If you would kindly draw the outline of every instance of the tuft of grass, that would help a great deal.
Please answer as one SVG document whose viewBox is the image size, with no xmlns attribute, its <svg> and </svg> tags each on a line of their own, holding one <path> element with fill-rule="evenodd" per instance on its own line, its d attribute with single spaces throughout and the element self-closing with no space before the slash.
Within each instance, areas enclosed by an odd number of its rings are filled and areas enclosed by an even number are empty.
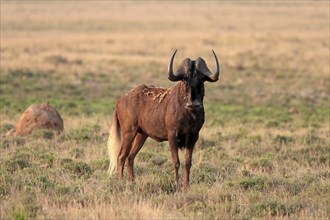
<svg viewBox="0 0 330 220">
<path fill-rule="evenodd" d="M 1 124 L 0 130 L 0 134 L 5 134 L 10 131 L 10 130 L 15 129 L 15 125 L 7 123 L 3 123 L 5 124 Z"/>
<path fill-rule="evenodd" d="M 32 138 L 38 139 L 39 138 L 46 139 L 50 139 L 54 138 L 54 132 L 53 130 L 45 129 L 39 129 L 37 130 L 32 132 L 29 136 Z"/>
<path fill-rule="evenodd" d="M 251 208 L 250 213 L 251 216 L 260 216 L 281 217 L 290 217 L 303 208 L 303 205 L 299 203 L 291 203 L 293 204 L 282 203 L 278 201 L 274 200 L 274 201 L 265 200 L 258 203 Z"/>
<path fill-rule="evenodd" d="M 285 145 L 291 143 L 292 143 L 296 140 L 294 138 L 289 136 L 283 135 L 276 135 L 273 140 L 275 141 L 273 142 L 283 145 L 283 144 Z"/>
<path fill-rule="evenodd" d="M 78 129 L 71 130 L 64 134 L 63 138 L 68 140 L 85 141 L 99 140 L 102 138 L 99 133 L 100 129 L 100 127 L 96 125 L 95 126 L 91 126 L 85 127 Z"/>
<path fill-rule="evenodd" d="M 240 181 L 239 184 L 243 189 L 247 190 L 253 188 L 257 189 L 259 191 L 263 191 L 265 189 L 265 185 L 267 180 L 265 178 L 258 176 L 257 177 L 245 178 Z"/>
<path fill-rule="evenodd" d="M 69 171 L 74 175 L 76 175 L 79 177 L 85 177 L 89 178 L 92 173 L 93 172 L 91 168 L 87 163 L 80 161 L 75 161 L 71 159 L 66 159 L 66 158 L 61 161 L 61 166 L 62 164 L 63 168 Z"/>
<path fill-rule="evenodd" d="M 193 167 L 192 172 L 193 172 L 192 177 L 193 175 L 193 183 L 196 184 L 206 184 L 211 185 L 215 183 L 218 179 L 220 175 L 220 170 L 208 163 L 202 163 L 197 166 L 198 167 Z"/>
<path fill-rule="evenodd" d="M 90 162 L 90 167 L 91 165 L 92 170 L 107 170 L 109 165 L 109 159 L 101 158 L 103 159 L 93 160 Z"/>
<path fill-rule="evenodd" d="M 15 209 L 11 214 L 12 219 L 17 220 L 24 220 L 28 219 L 28 213 L 24 210 L 19 209 Z"/>
<path fill-rule="evenodd" d="M 261 168 L 259 169 L 266 170 L 267 172 L 271 172 L 274 168 L 274 165 L 272 161 L 274 160 L 274 156 L 271 154 L 266 154 L 264 155 L 263 155 L 259 158 L 255 159 L 252 163 L 252 167 Z"/>
<path fill-rule="evenodd" d="M 15 204 L 15 208 L 13 208 L 10 212 L 10 217 L 13 219 L 20 219 L 18 220 L 26 219 L 35 218 L 37 214 L 41 207 L 37 204 L 36 199 L 36 197 L 32 194 L 24 194 L 20 197 L 20 201 Z"/>
</svg>

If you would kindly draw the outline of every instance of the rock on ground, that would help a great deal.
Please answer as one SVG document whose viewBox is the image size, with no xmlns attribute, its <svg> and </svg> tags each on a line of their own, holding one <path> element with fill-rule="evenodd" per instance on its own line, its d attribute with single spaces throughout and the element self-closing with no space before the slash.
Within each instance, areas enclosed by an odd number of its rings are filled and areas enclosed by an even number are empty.
<svg viewBox="0 0 330 220">
<path fill-rule="evenodd" d="M 48 129 L 56 131 L 59 133 L 63 131 L 64 127 L 63 120 L 60 115 L 55 108 L 48 103 L 45 103 L 41 104 L 36 104 L 32 105 L 28 108 L 25 111 L 20 118 L 17 124 L 16 123 L 16 128 L 14 134 L 14 135 L 21 136 L 28 134 L 35 130 L 40 129 Z"/>
</svg>

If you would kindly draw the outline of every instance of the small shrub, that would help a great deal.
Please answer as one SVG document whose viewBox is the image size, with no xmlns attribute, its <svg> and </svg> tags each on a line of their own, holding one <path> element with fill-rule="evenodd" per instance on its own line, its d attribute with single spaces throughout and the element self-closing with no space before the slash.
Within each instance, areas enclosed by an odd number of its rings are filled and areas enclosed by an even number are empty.
<svg viewBox="0 0 330 220">
<path fill-rule="evenodd" d="M 147 152 L 139 152 L 136 157 L 138 160 L 145 162 L 147 162 L 155 156 L 153 153 Z"/>
<path fill-rule="evenodd" d="M 294 204 L 281 203 L 281 202 L 275 200 L 271 201 L 266 200 L 259 203 L 252 207 L 250 211 L 251 211 L 252 216 L 263 217 L 268 215 L 269 214 L 274 217 L 279 216 L 283 217 L 292 215 L 300 211 L 303 207 L 300 203 Z"/>
<path fill-rule="evenodd" d="M 90 166 L 86 163 L 81 161 L 79 162 L 74 161 L 70 159 L 63 159 L 62 162 L 63 167 L 68 170 L 69 170 L 74 174 L 80 176 L 78 177 L 84 176 L 88 177 L 92 174 L 92 170 Z"/>
<path fill-rule="evenodd" d="M 204 183 L 207 184 L 211 184 L 215 183 L 220 175 L 220 171 L 222 170 L 217 169 L 210 164 L 206 163 L 203 163 L 198 166 L 193 166 L 192 169 L 192 176 L 191 178 L 195 185 L 196 184 Z"/>
<path fill-rule="evenodd" d="M 158 156 L 153 157 L 151 161 L 153 165 L 161 166 L 165 163 L 167 162 L 167 158 L 163 156 L 160 155 Z"/>
<path fill-rule="evenodd" d="M 172 175 L 161 175 L 160 178 L 160 185 L 162 193 L 171 194 L 175 193 L 178 189 L 178 187 Z"/>
<path fill-rule="evenodd" d="M 206 209 L 207 205 L 203 200 L 198 200 L 196 201 L 195 201 L 188 205 L 188 210 L 193 212 L 196 213 L 200 212 L 201 213 Z"/>
<path fill-rule="evenodd" d="M 269 172 L 274 169 L 272 168 L 274 167 L 272 162 L 273 160 L 273 155 L 269 154 L 264 154 L 266 155 L 262 155 L 261 158 L 256 159 L 252 164 L 253 167 L 257 168 L 261 168 L 261 169 Z"/>
<path fill-rule="evenodd" d="M 201 139 L 199 141 L 202 149 L 215 146 L 216 144 L 216 142 L 215 141 L 203 138 L 199 138 Z"/>
<path fill-rule="evenodd" d="M 26 139 L 22 137 L 15 137 L 12 139 L 15 145 L 17 146 L 21 146 L 25 144 L 26 143 Z"/>
<path fill-rule="evenodd" d="M 292 121 L 292 119 L 289 114 L 283 113 L 285 114 L 282 114 L 278 116 L 277 116 L 276 120 L 277 118 L 277 120 L 280 124 L 284 124 Z"/>
<path fill-rule="evenodd" d="M 303 141 L 308 145 L 324 144 L 327 142 L 323 139 L 314 134 L 310 135 L 305 136 Z"/>
<path fill-rule="evenodd" d="M 326 212 L 327 216 L 330 216 L 330 196 L 327 196 L 326 203 Z"/>
<path fill-rule="evenodd" d="M 217 160 L 223 160 L 228 159 L 228 156 L 227 152 L 219 147 L 209 147 L 200 151 L 200 153 L 204 156 L 202 157 L 209 158 L 217 158 Z"/>
<path fill-rule="evenodd" d="M 11 144 L 11 143 L 10 139 L 6 138 L 4 138 L 0 140 L 0 148 L 5 149 L 5 148 L 9 148 Z"/>
<path fill-rule="evenodd" d="M 267 180 L 263 177 L 257 176 L 253 177 L 246 177 L 239 181 L 239 185 L 245 189 L 246 190 L 253 188 L 259 191 L 263 191 L 265 189 L 266 183 Z"/>
<path fill-rule="evenodd" d="M 11 214 L 11 218 L 15 220 L 24 220 L 28 219 L 28 213 L 24 210 L 19 209 L 15 209 Z"/>
<path fill-rule="evenodd" d="M 97 160 L 92 160 L 90 163 L 91 168 L 94 170 L 107 170 L 109 165 L 109 159 L 101 159 Z"/>
<path fill-rule="evenodd" d="M 258 183 L 259 179 L 245 178 L 238 183 L 246 190 L 250 188 L 255 186 Z"/>
<path fill-rule="evenodd" d="M 314 177 L 310 176 L 304 176 L 300 179 L 292 179 L 285 182 L 285 184 L 283 184 L 287 192 L 291 194 L 292 195 L 297 195 L 302 192 L 308 189 L 311 184 L 316 181 L 317 181 Z"/>
<path fill-rule="evenodd" d="M 262 137 L 259 135 L 254 135 L 252 136 L 251 136 L 248 138 L 250 142 L 254 145 L 259 145 L 262 141 Z"/>
<path fill-rule="evenodd" d="M 70 186 L 62 185 L 55 185 L 55 190 L 56 194 L 65 195 L 73 195 L 78 191 L 78 187 L 76 186 L 68 185 Z"/>
<path fill-rule="evenodd" d="M 250 171 L 246 170 L 242 170 L 242 172 L 241 170 L 242 176 L 247 177 L 251 177 L 252 175 Z"/>
<path fill-rule="evenodd" d="M 11 191 L 11 187 L 16 183 L 13 180 L 14 177 L 9 173 L 2 170 L 2 174 L 0 176 L 0 197 L 6 197 L 4 196 L 10 195 Z M 0 164 L 0 167 L 2 167 L 2 164 Z"/>
<path fill-rule="evenodd" d="M 79 141 L 85 141 L 96 140 L 100 140 L 101 138 L 101 136 L 97 134 L 99 128 L 95 126 L 90 126 L 92 127 L 86 127 L 79 129 L 72 130 L 68 133 L 66 135 L 65 139 L 67 139 Z"/>
<path fill-rule="evenodd" d="M 84 154 L 84 149 L 77 147 L 76 147 L 72 149 L 70 153 L 72 157 L 77 158 L 82 158 Z"/>
<path fill-rule="evenodd" d="M 269 121 L 266 125 L 267 128 L 276 128 L 280 126 L 280 123 L 276 121 Z"/>
<path fill-rule="evenodd" d="M 281 144 L 283 145 L 287 144 L 292 143 L 294 142 L 294 138 L 292 137 L 287 136 L 283 135 L 275 135 L 277 136 L 273 139 L 275 143 Z"/>
<path fill-rule="evenodd" d="M 329 165 L 328 161 L 329 159 L 329 157 L 325 155 L 321 155 L 319 158 L 319 162 L 325 165 Z"/>
<path fill-rule="evenodd" d="M 50 189 L 54 189 L 55 185 L 55 183 L 54 183 L 50 180 L 49 179 L 47 176 L 39 176 L 37 180 L 40 187 L 43 191 L 46 191 Z"/>
<path fill-rule="evenodd" d="M 137 187 L 138 192 L 142 194 L 147 197 L 148 196 L 152 195 L 156 195 L 160 194 L 162 190 L 166 190 L 166 188 L 162 187 L 159 182 L 155 179 L 151 180 L 149 180 L 145 182 L 141 183 L 138 184 Z M 171 187 L 169 189 L 171 192 Z"/>
<path fill-rule="evenodd" d="M 0 129 L 0 133 L 3 134 L 5 134 L 9 131 L 15 128 L 16 127 L 12 124 L 4 123 L 6 124 L 1 125 Z"/>
<path fill-rule="evenodd" d="M 36 138 L 48 139 L 52 139 L 54 136 L 54 131 L 47 129 L 39 129 L 35 131 L 30 134 L 31 137 Z"/>
<path fill-rule="evenodd" d="M 36 217 L 38 212 L 41 208 L 37 203 L 36 198 L 34 195 L 24 195 L 24 194 L 20 196 L 20 200 L 18 200 L 15 204 L 11 204 L 13 205 L 13 209 L 10 214 L 11 218 L 19 220 L 35 218 Z"/>
<path fill-rule="evenodd" d="M 69 62 L 67 58 L 61 55 L 53 55 L 46 57 L 45 60 L 46 61 L 51 63 L 57 66 L 58 65 L 65 64 L 69 64 Z"/>
<path fill-rule="evenodd" d="M 1 138 L 0 143 L 0 148 L 4 149 L 9 148 L 12 146 L 21 146 L 25 144 L 26 143 L 26 139 L 23 137 L 3 137 L 5 138 Z"/>
<path fill-rule="evenodd" d="M 237 171 L 237 170 L 239 166 L 242 161 L 235 157 L 233 161 L 227 161 L 222 165 L 220 166 L 222 167 L 220 171 L 219 170 L 217 175 L 222 177 L 222 179 L 230 178 L 231 177 L 236 175 Z"/>
<path fill-rule="evenodd" d="M 232 139 L 236 141 L 242 140 L 241 139 L 246 137 L 248 133 L 246 129 L 240 127 L 237 133 L 233 134 Z"/>
<path fill-rule="evenodd" d="M 42 164 L 46 164 L 51 167 L 52 167 L 54 163 L 55 157 L 53 153 L 41 153 L 39 156 L 40 163 Z"/>
<path fill-rule="evenodd" d="M 18 170 L 22 170 L 23 169 L 31 166 L 30 162 L 27 159 L 23 158 L 16 158 L 6 161 L 6 165 L 7 171 L 11 172 L 12 173 Z"/>
</svg>

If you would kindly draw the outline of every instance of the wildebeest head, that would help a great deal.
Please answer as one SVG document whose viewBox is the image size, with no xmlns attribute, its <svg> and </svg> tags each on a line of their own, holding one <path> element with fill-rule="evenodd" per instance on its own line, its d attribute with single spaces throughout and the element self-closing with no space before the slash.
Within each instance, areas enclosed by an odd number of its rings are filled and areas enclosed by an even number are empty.
<svg viewBox="0 0 330 220">
<path fill-rule="evenodd" d="M 219 64 L 217 57 L 214 51 L 212 50 L 215 58 L 215 62 L 216 68 L 214 74 L 210 71 L 205 62 L 203 58 L 197 58 L 196 60 L 192 60 L 189 58 L 184 59 L 182 63 L 178 69 L 174 74 L 173 69 L 173 63 L 175 55 L 177 51 L 177 49 L 173 54 L 170 61 L 168 68 L 168 75 L 169 80 L 174 81 L 178 81 L 180 80 L 184 82 L 186 87 L 186 98 L 187 96 L 186 108 L 194 110 L 197 110 L 203 107 L 204 87 L 204 81 L 214 82 L 218 80 L 220 71 Z"/>
</svg>

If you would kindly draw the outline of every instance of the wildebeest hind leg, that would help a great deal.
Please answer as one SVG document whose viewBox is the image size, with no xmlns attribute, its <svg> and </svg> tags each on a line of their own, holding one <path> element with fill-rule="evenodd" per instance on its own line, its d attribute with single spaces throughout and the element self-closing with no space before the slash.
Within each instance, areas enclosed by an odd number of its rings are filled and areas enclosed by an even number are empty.
<svg viewBox="0 0 330 220">
<path fill-rule="evenodd" d="M 136 132 L 127 132 L 123 134 L 122 141 L 122 145 L 121 150 L 118 157 L 118 179 L 119 181 L 122 180 L 124 168 L 125 161 L 131 149 L 132 145 L 132 143 L 136 135 Z"/>
<path fill-rule="evenodd" d="M 126 163 L 128 171 L 128 179 L 129 181 L 133 181 L 134 179 L 134 170 L 133 166 L 134 164 L 134 160 L 137 154 L 142 147 L 146 140 L 148 136 L 143 133 L 137 133 L 136 137 L 135 137 L 133 142 L 132 147 L 126 160 Z"/>
</svg>

